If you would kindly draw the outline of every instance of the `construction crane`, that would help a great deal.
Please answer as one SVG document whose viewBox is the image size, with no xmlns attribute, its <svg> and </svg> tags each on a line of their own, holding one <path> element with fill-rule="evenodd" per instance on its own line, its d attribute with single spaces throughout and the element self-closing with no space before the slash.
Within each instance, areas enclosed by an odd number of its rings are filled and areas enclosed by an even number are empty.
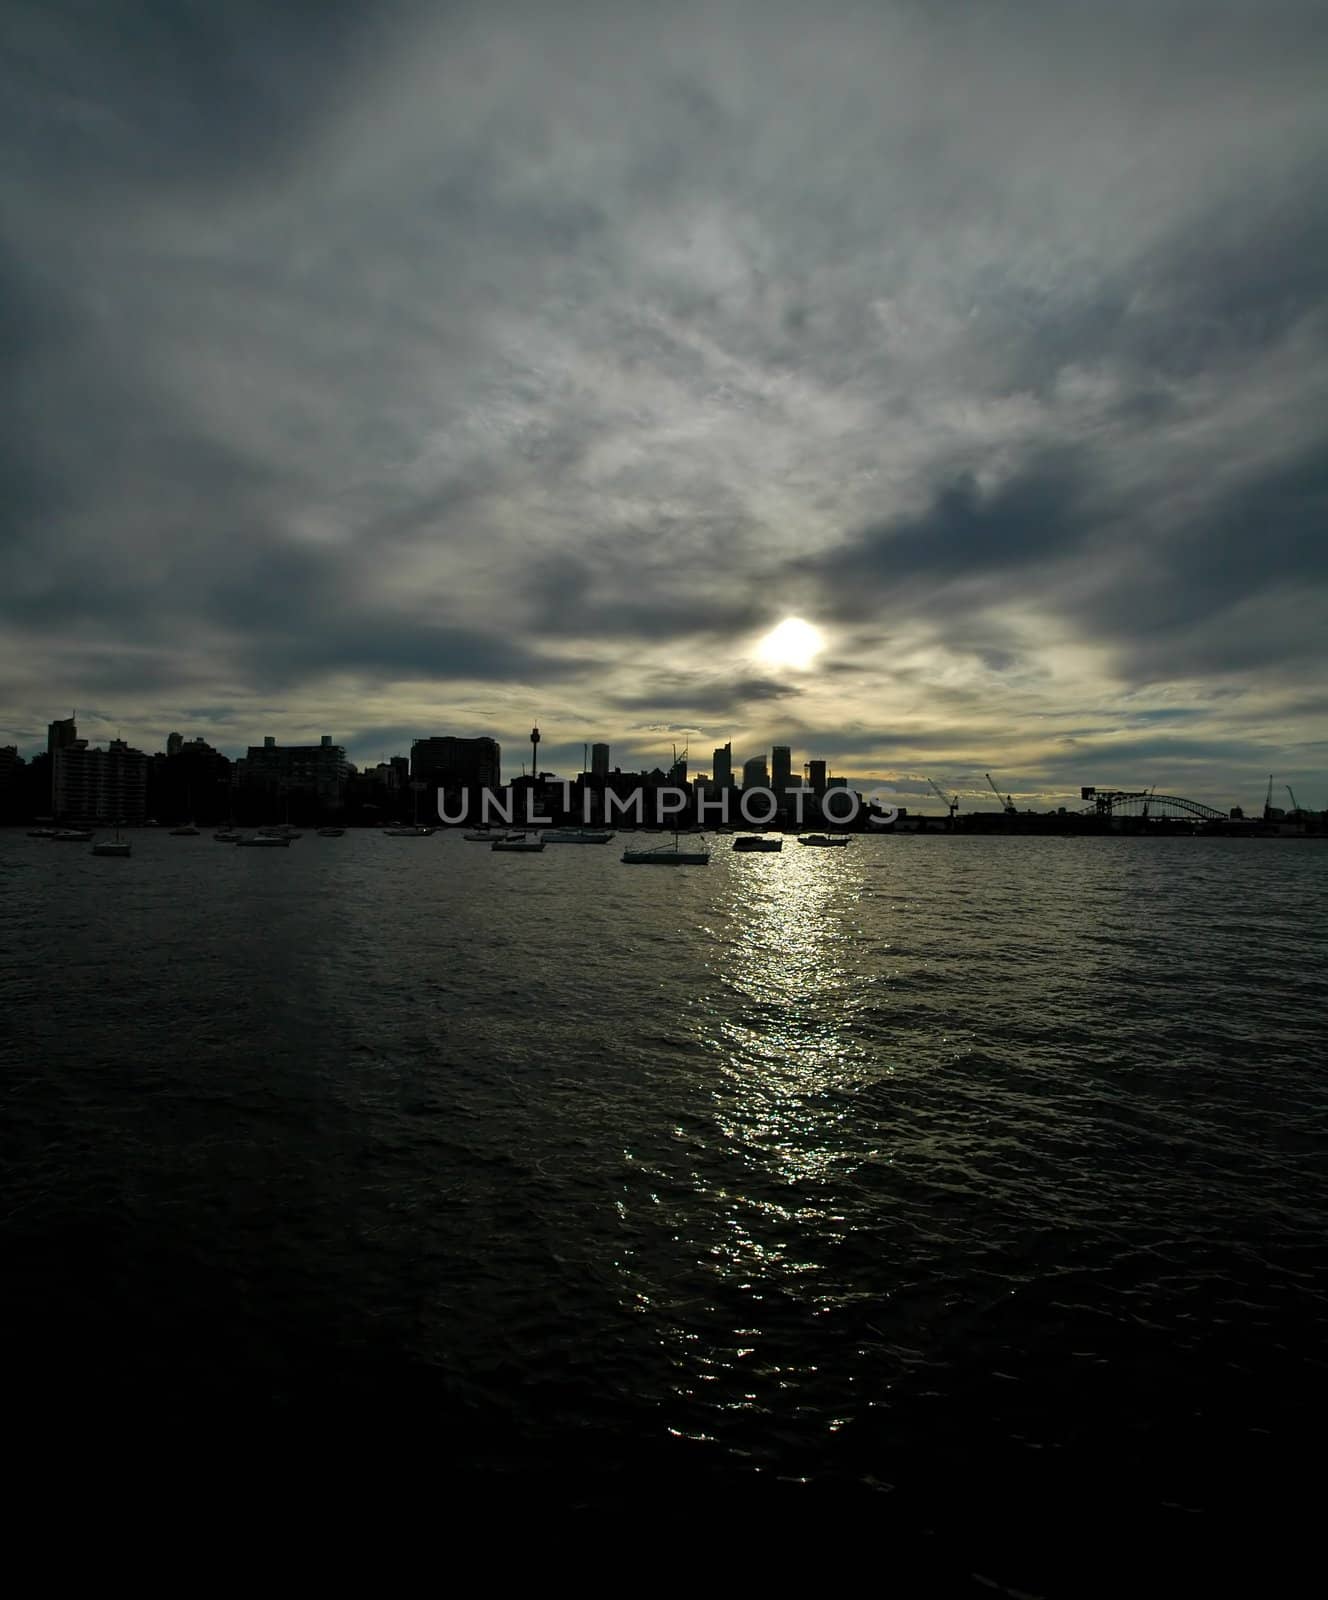
<svg viewBox="0 0 1328 1600">
<path fill-rule="evenodd" d="M 1293 815 L 1302 812 L 1291 787 L 1288 783 L 1285 787 L 1292 803 Z"/>
<path fill-rule="evenodd" d="M 1270 820 L 1272 795 L 1273 789 L 1273 775 L 1269 774 L 1268 784 L 1263 812 L 1263 819 L 1266 821 Z"/>
<path fill-rule="evenodd" d="M 925 781 L 942 802 L 947 806 L 950 818 L 952 822 L 958 810 L 958 795 L 947 796 L 941 788 L 932 780 L 928 777 Z"/>
<path fill-rule="evenodd" d="M 1016 809 L 1009 794 L 1002 798 L 989 772 L 985 774 L 988 783 L 993 793 L 1007 815 L 1016 815 Z"/>
</svg>

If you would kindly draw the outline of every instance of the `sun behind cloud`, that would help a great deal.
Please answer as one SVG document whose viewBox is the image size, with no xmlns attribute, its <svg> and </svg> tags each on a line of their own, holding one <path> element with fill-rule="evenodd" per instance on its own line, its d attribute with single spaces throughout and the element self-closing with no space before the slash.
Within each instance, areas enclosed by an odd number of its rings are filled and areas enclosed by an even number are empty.
<svg viewBox="0 0 1328 1600">
<path fill-rule="evenodd" d="M 756 652 L 757 658 L 768 666 L 804 670 L 810 667 L 825 645 L 825 640 L 817 628 L 801 618 L 790 617 L 780 623 L 759 641 Z"/>
</svg>

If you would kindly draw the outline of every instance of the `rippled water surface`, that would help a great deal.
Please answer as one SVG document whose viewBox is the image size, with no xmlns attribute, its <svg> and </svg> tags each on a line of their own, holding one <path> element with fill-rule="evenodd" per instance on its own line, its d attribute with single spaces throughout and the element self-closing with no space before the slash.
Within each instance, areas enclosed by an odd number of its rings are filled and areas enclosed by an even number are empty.
<svg viewBox="0 0 1328 1600">
<path fill-rule="evenodd" d="M 407 1439 L 460 1493 L 535 1498 L 575 1518 L 647 1502 L 854 1517 L 963 1574 L 1026 1592 L 1084 1592 L 1104 1545 L 1154 1540 L 1179 1551 L 1227 1539 L 1233 1518 L 1257 1517 L 1275 1544 L 1295 1520 L 1296 1452 L 1319 1427 L 1324 1335 L 1328 845 L 1311 841 L 858 839 L 847 850 L 735 856 L 719 838 L 710 868 L 654 871 L 620 865 L 618 844 L 504 857 L 454 835 L 403 841 L 366 832 L 266 853 L 142 832 L 131 861 L 91 859 L 86 849 L 0 835 L 7 1296 L 25 1381 L 67 1425 L 243 1426 L 327 1441 Z"/>
</svg>

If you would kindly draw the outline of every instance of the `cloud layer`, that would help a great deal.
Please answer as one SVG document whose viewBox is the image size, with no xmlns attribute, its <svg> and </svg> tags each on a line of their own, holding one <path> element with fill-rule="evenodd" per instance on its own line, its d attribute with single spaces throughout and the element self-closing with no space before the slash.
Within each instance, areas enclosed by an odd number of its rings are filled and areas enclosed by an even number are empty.
<svg viewBox="0 0 1328 1600">
<path fill-rule="evenodd" d="M 0 739 L 28 746 L 71 704 L 94 735 L 117 726 L 153 747 L 175 725 L 222 743 L 330 732 L 375 760 L 415 733 L 488 731 L 517 746 L 537 719 L 552 757 L 578 765 L 582 740 L 610 739 L 623 766 L 658 762 L 674 740 L 746 754 L 779 739 L 865 780 L 931 773 L 959 787 L 990 766 L 1017 795 L 1058 798 L 1086 783 L 1147 783 L 1221 803 L 1257 801 L 1270 768 L 1328 802 L 1325 501 L 1328 388 L 1325 12 L 1316 4 L 949 7 L 915 4 L 778 5 L 88 5 L 11 6 L 10 48 L 0 69 L 0 410 Z M 759 635 L 792 613 L 824 630 L 822 671 L 780 673 L 754 659 Z"/>
</svg>

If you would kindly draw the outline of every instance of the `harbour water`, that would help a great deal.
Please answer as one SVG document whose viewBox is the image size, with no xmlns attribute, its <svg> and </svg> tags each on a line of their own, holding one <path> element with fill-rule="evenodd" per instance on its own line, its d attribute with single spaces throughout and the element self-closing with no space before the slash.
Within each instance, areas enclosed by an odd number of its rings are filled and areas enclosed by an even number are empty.
<svg viewBox="0 0 1328 1600">
<path fill-rule="evenodd" d="M 1297 1451 L 1318 1433 L 1327 1321 L 1328 844 L 1278 841 L 859 838 L 846 850 L 736 855 L 718 838 L 710 867 L 654 874 L 621 865 L 619 845 L 500 856 L 453 833 L 407 841 L 354 832 L 269 853 L 140 831 L 128 862 L 0 835 L 0 1016 L 3 1022 L 6 1313 L 48 1433 L 144 1428 L 416 1450 L 426 1479 L 478 1503 L 538 1504 L 573 1521 L 654 1508 L 836 1517 L 963 1579 L 1026 1593 L 1087 1593 L 1108 1552 L 1155 1545 L 1183 1564 L 1256 1516 L 1285 1551 L 1304 1511 Z"/>
</svg>

